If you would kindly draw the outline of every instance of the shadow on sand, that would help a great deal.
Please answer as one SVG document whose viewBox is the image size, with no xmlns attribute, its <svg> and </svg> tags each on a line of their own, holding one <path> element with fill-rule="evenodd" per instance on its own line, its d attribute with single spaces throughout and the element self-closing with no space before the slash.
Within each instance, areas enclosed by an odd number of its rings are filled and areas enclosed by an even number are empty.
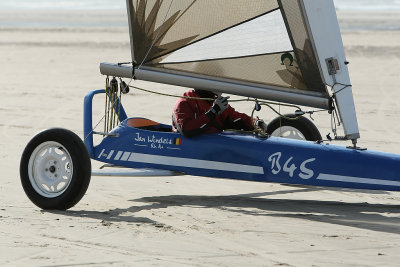
<svg viewBox="0 0 400 267">
<path fill-rule="evenodd" d="M 335 201 L 313 200 L 275 199 L 269 198 L 274 195 L 277 195 L 316 191 L 321 189 L 309 188 L 299 188 L 291 190 L 283 190 L 272 192 L 218 196 L 174 195 L 147 197 L 131 200 L 133 202 L 140 202 L 146 204 L 139 206 L 132 206 L 126 209 L 115 209 L 104 212 L 90 211 L 75 211 L 55 212 L 67 216 L 87 217 L 109 222 L 120 222 L 147 223 L 157 225 L 162 225 L 164 224 L 144 217 L 135 217 L 134 214 L 142 210 L 153 211 L 170 207 L 187 207 L 193 206 L 197 208 L 209 208 L 218 209 L 238 213 L 249 216 L 282 217 L 287 217 L 299 219 L 353 227 L 381 232 L 400 234 L 400 206 L 396 205 L 373 204 L 363 203 L 350 203 Z"/>
</svg>

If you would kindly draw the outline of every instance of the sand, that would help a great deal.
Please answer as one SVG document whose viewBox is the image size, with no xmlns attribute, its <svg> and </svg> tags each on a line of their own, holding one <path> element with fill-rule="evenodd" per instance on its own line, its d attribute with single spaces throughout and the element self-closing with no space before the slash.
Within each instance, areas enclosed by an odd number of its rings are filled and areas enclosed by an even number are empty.
<svg viewBox="0 0 400 267">
<path fill-rule="evenodd" d="M 64 127 L 82 136 L 82 113 L 83 97 L 87 91 L 104 87 L 104 78 L 100 74 L 98 68 L 100 62 L 121 62 L 130 60 L 129 39 L 126 28 L 89 30 L 85 29 L 47 29 L 39 28 L 21 29 L 0 29 L 0 90 L 1 94 L 0 119 L 1 138 L 0 143 L 0 266 L 148 266 L 152 265 L 173 266 L 397 266 L 400 261 L 400 193 L 318 188 L 204 178 L 191 176 L 118 178 L 93 177 L 86 195 L 76 206 L 66 212 L 44 211 L 33 205 L 23 192 L 19 179 L 19 162 L 22 151 L 32 136 L 40 130 L 52 127 Z M 400 88 L 400 31 L 352 31 L 348 30 L 342 34 L 348 58 L 361 135 L 360 146 L 388 152 L 400 153 L 399 126 Z M 170 112 L 176 100 L 134 91 L 123 99 L 130 116 L 145 116 L 164 123 L 170 123 Z M 316 123 L 324 136 L 330 129 L 329 115 L 314 115 Z M 155 89 L 166 89 L 161 85 L 137 82 L 137 85 Z M 103 99 L 99 97 L 98 102 L 95 122 L 101 117 Z M 250 112 L 251 105 L 234 105 L 244 112 Z M 273 118 L 273 114 L 263 109 L 262 117 L 267 120 Z M 168 87 L 169 92 L 181 93 L 182 89 Z M 350 23 L 354 17 L 350 16 L 340 23 Z M 93 162 L 94 169 L 99 163 Z"/>
</svg>

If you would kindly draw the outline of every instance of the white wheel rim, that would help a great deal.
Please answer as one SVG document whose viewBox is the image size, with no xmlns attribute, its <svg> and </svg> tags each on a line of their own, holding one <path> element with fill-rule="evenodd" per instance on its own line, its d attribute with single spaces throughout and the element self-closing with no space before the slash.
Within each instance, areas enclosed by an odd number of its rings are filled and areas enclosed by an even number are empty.
<svg viewBox="0 0 400 267">
<path fill-rule="evenodd" d="M 270 135 L 273 136 L 287 138 L 299 140 L 306 140 L 306 139 L 302 133 L 296 128 L 291 126 L 283 126 L 278 128 Z"/>
<path fill-rule="evenodd" d="M 67 189 L 71 182 L 73 174 L 73 163 L 71 157 L 66 149 L 59 142 L 49 141 L 43 143 L 36 147 L 30 157 L 28 165 L 28 173 L 31 184 L 37 193 L 47 198 L 53 198 L 61 195 Z"/>
</svg>

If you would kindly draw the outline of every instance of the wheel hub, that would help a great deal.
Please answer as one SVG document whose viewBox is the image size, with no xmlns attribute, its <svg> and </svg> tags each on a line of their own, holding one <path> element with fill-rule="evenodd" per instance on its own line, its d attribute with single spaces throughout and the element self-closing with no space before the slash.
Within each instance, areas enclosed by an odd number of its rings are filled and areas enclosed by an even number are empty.
<svg viewBox="0 0 400 267">
<path fill-rule="evenodd" d="M 56 197 L 62 194 L 68 187 L 72 179 L 72 160 L 68 152 L 62 145 L 56 142 L 45 142 L 36 148 L 32 154 L 29 163 L 29 177 L 34 188 L 40 195 L 47 197 Z"/>
<path fill-rule="evenodd" d="M 50 172 L 53 173 L 54 173 L 56 169 L 55 166 L 51 166 L 49 169 Z"/>
<path fill-rule="evenodd" d="M 292 139 L 301 140 L 306 140 L 306 139 L 302 133 L 297 128 L 290 126 L 282 126 L 275 130 L 271 135 L 274 136 Z"/>
</svg>

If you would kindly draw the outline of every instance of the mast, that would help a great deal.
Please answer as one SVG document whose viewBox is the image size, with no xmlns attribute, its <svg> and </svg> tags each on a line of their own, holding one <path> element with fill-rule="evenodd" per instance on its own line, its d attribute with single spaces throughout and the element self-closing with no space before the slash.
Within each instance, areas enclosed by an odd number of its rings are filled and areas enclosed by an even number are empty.
<svg viewBox="0 0 400 267">
<path fill-rule="evenodd" d="M 318 59 L 319 67 L 326 84 L 332 85 L 337 109 L 343 125 L 345 137 L 350 140 L 356 140 L 360 137 L 352 90 L 349 73 L 340 30 L 333 1 L 324 0 L 326 1 L 301 0 L 303 6 L 308 28 L 312 39 L 312 43 L 316 52 Z"/>
</svg>

